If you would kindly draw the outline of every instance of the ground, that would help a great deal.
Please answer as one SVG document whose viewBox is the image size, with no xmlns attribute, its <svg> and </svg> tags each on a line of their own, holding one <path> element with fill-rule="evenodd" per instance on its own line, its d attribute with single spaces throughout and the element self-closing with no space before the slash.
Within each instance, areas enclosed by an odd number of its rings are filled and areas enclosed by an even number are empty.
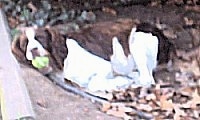
<svg viewBox="0 0 200 120">
<path fill-rule="evenodd" d="M 99 120 L 117 120 L 120 118 L 113 117 L 106 114 L 102 112 L 98 109 L 98 104 L 93 103 L 90 101 L 72 93 L 65 91 L 50 81 L 45 77 L 44 76 L 33 69 L 24 66 L 24 67 L 21 68 L 23 77 L 25 81 L 27 88 L 29 92 L 33 107 L 34 110 L 36 114 L 36 119 L 39 120 L 64 120 L 62 119 L 69 120 L 88 120 L 92 119 Z"/>
</svg>

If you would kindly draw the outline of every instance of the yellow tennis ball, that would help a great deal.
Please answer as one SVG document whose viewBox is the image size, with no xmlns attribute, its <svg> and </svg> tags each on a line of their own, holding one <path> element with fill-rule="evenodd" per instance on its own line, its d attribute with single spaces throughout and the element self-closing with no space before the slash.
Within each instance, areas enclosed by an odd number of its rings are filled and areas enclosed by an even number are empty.
<svg viewBox="0 0 200 120">
<path fill-rule="evenodd" d="M 49 58 L 44 56 L 39 56 L 41 57 L 36 57 L 36 58 L 32 60 L 32 65 L 36 68 L 40 69 L 45 67 L 48 66 L 49 62 Z"/>
</svg>

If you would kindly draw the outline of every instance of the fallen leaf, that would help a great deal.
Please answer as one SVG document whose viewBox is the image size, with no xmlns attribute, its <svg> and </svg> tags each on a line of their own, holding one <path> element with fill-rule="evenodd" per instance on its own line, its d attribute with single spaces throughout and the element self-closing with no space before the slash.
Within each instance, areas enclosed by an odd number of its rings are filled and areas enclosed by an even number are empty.
<svg viewBox="0 0 200 120">
<path fill-rule="evenodd" d="M 163 33 L 167 38 L 176 39 L 177 37 L 177 36 L 174 31 L 170 30 L 164 30 Z"/>
<path fill-rule="evenodd" d="M 193 113 L 195 118 L 198 119 L 199 117 L 199 112 L 196 110 L 194 110 Z"/>
<path fill-rule="evenodd" d="M 157 100 L 160 100 L 161 94 L 161 89 L 160 91 L 161 87 L 160 89 L 160 84 L 156 84 L 155 89 L 155 93 Z"/>
<path fill-rule="evenodd" d="M 196 89 L 194 90 L 196 91 L 192 92 L 192 100 L 191 100 L 186 103 L 181 105 L 181 107 L 186 108 L 190 108 L 194 109 L 198 106 L 195 105 L 200 104 L 200 97 L 198 93 L 198 89 Z"/>
<path fill-rule="evenodd" d="M 180 120 L 181 118 L 181 116 L 186 116 L 186 113 L 182 110 L 176 105 L 174 105 L 175 115 L 174 116 L 174 120 Z"/>
<path fill-rule="evenodd" d="M 163 94 L 160 98 L 160 106 L 162 110 L 173 110 L 173 103 L 171 99 L 169 100 L 166 99 L 168 98 L 164 95 Z"/>
<path fill-rule="evenodd" d="M 111 107 L 111 103 L 106 103 L 108 102 L 104 103 L 103 104 L 101 110 L 104 112 L 108 111 Z"/>
<path fill-rule="evenodd" d="M 146 99 L 142 98 L 137 101 L 141 104 L 146 104 L 147 103 Z"/>
<path fill-rule="evenodd" d="M 156 98 L 155 94 L 151 93 L 153 94 L 149 94 L 146 96 L 146 100 L 156 100 Z"/>
<path fill-rule="evenodd" d="M 122 106 L 118 108 L 118 111 L 122 111 L 126 113 L 129 113 L 133 111 L 133 109 L 129 107 L 123 106 Z"/>
<path fill-rule="evenodd" d="M 196 88 L 195 90 L 192 94 L 192 98 L 193 97 L 191 101 L 191 108 L 196 108 L 196 105 L 199 104 L 200 104 L 200 97 L 198 93 L 198 90 Z"/>
<path fill-rule="evenodd" d="M 104 7 L 103 6 L 102 11 L 110 14 L 116 16 L 117 14 L 116 10 L 112 9 L 113 8 Z"/>
<path fill-rule="evenodd" d="M 185 88 L 181 88 L 180 91 L 181 94 L 187 96 L 191 96 L 191 93 L 193 93 L 193 91 L 191 87 L 183 87 Z"/>
<path fill-rule="evenodd" d="M 138 104 L 136 107 L 141 110 L 143 110 L 149 112 L 153 110 L 153 108 L 148 104 Z"/>
<path fill-rule="evenodd" d="M 192 103 L 190 100 L 189 102 L 182 104 L 181 103 L 181 107 L 185 109 L 189 109 L 191 107 L 191 103 Z"/>
<path fill-rule="evenodd" d="M 194 21 L 186 17 L 184 17 L 185 24 L 188 25 L 193 25 L 194 23 Z"/>
</svg>

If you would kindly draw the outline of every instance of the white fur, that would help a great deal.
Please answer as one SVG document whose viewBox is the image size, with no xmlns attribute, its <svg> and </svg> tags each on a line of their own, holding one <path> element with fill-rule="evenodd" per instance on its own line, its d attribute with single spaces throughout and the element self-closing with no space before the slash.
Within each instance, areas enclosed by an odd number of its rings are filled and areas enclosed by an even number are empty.
<svg viewBox="0 0 200 120">
<path fill-rule="evenodd" d="M 65 58 L 64 67 L 64 77 L 75 82 L 80 84 L 81 85 L 87 84 L 91 79 L 92 77 L 97 75 L 98 74 L 105 76 L 110 70 L 111 72 L 111 67 L 109 62 L 101 58 L 90 53 L 81 47 L 75 40 L 71 39 L 67 39 L 66 42 L 68 49 L 68 54 L 66 60 Z"/>
<path fill-rule="evenodd" d="M 129 84 L 132 80 L 127 78 L 117 77 L 113 77 L 111 73 L 111 66 L 110 62 L 103 59 L 90 53 L 81 47 L 75 40 L 71 39 L 67 39 L 66 42 L 68 49 L 68 53 L 67 57 L 64 62 L 64 77 L 78 84 L 83 87 L 87 87 L 88 89 L 92 91 L 105 90 L 110 90 L 115 89 L 115 90 L 119 87 L 125 86 L 125 85 Z"/>
<path fill-rule="evenodd" d="M 112 41 L 113 55 L 111 56 L 111 60 L 112 70 L 116 73 L 120 75 L 126 76 L 130 76 L 129 75 L 133 70 L 135 67 L 133 58 L 131 54 L 129 55 L 128 56 L 128 57 L 125 56 L 124 51 L 122 47 L 117 38 L 118 37 L 113 37 Z"/>
<path fill-rule="evenodd" d="M 133 80 L 122 76 L 118 76 L 113 78 L 108 78 L 104 76 L 96 75 L 98 76 L 94 76 L 91 81 L 90 81 L 88 85 L 88 89 L 91 91 L 106 91 L 104 90 L 108 91 L 121 89 L 125 89 L 126 88 L 133 83 Z"/>
<path fill-rule="evenodd" d="M 135 32 L 136 30 L 137 29 L 133 28 L 130 35 L 129 40 L 129 48 L 132 55 L 134 59 L 136 65 L 139 72 L 139 76 L 138 83 L 144 86 L 148 86 L 152 84 L 155 84 L 155 81 L 152 74 L 153 70 L 156 66 L 157 62 L 158 44 L 158 40 L 157 37 L 152 35 L 151 33 Z"/>
<path fill-rule="evenodd" d="M 25 33 L 28 39 L 28 43 L 26 53 L 26 58 L 29 60 L 33 60 L 33 57 L 31 51 L 33 48 L 38 48 L 38 50 L 40 54 L 40 56 L 43 56 L 47 54 L 46 50 L 45 50 L 41 44 L 36 40 L 35 39 L 35 32 L 34 28 L 26 28 L 25 31 Z"/>
<path fill-rule="evenodd" d="M 64 77 L 78 84 L 83 87 L 87 87 L 89 90 L 93 91 L 115 90 L 131 84 L 136 80 L 136 86 L 140 85 L 143 86 L 148 86 L 155 83 L 155 81 L 152 74 L 153 70 L 156 66 L 158 49 L 158 39 L 150 33 L 136 32 L 136 28 L 133 28 L 130 34 L 129 41 L 129 48 L 131 54 L 127 57 L 125 56 L 124 51 L 117 38 L 115 36 L 112 40 L 113 54 L 110 62 L 103 59 L 90 53 L 81 47 L 75 40 L 71 39 L 66 39 L 66 44 L 68 48 L 68 53 L 67 57 L 64 62 Z M 116 72 L 116 73 L 124 76 L 115 76 L 111 75 L 112 71 Z M 138 69 L 139 72 L 133 72 L 133 69 Z M 131 75 L 131 80 L 129 75 Z M 128 76 L 129 78 L 125 77 Z"/>
</svg>

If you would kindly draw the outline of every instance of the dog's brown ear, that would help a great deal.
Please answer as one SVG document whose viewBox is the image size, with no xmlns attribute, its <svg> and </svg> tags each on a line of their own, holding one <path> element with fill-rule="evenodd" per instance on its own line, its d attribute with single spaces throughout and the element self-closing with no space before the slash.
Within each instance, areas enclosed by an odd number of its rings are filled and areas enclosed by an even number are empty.
<svg viewBox="0 0 200 120">
<path fill-rule="evenodd" d="M 50 27 L 45 27 L 47 28 L 40 28 L 36 30 L 36 36 L 35 38 L 41 43 L 44 48 L 48 51 L 50 59 L 50 64 L 53 68 L 53 70 L 58 71 L 63 70 L 64 64 L 64 60 L 67 56 L 68 52 L 66 44 L 66 38 L 62 35 L 60 34 L 58 30 Z"/>
<path fill-rule="evenodd" d="M 25 35 L 26 34 L 22 34 L 20 35 L 15 37 L 12 42 L 11 46 L 12 52 L 18 61 L 18 62 L 29 65 L 32 64 L 28 61 L 27 61 L 25 53 L 26 51 L 26 47 L 28 43 L 28 41 Z"/>
</svg>

